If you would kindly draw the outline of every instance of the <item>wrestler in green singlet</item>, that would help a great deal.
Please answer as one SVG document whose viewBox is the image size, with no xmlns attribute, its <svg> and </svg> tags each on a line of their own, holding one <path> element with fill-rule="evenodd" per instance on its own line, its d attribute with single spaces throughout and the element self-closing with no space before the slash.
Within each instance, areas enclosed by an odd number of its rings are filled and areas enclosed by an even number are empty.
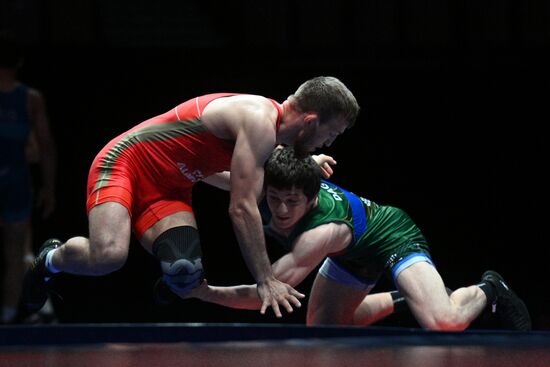
<svg viewBox="0 0 550 367">
<path fill-rule="evenodd" d="M 359 237 L 354 239 L 344 251 L 331 255 L 331 259 L 365 282 L 370 283 L 375 283 L 383 271 L 392 271 L 394 265 L 412 254 L 423 254 L 430 258 L 429 248 L 426 241 L 419 228 L 403 210 L 390 206 L 379 205 L 367 199 L 359 197 L 366 219 L 366 228 Z M 293 242 L 301 233 L 321 225 L 333 222 L 346 223 L 355 234 L 355 226 L 350 203 L 344 189 L 326 181 L 322 181 L 318 197 L 318 204 L 298 222 L 295 228 L 287 238 L 283 238 L 267 228 L 268 233 L 277 239 L 289 252 Z"/>
</svg>

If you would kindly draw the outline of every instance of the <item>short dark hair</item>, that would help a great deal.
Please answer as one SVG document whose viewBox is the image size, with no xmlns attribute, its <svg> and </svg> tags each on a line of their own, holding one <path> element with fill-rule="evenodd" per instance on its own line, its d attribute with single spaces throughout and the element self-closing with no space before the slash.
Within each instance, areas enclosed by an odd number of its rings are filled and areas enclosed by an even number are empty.
<svg viewBox="0 0 550 367">
<path fill-rule="evenodd" d="M 335 117 L 345 117 L 348 121 L 348 125 L 352 126 L 355 122 L 360 110 L 359 104 L 352 93 L 339 79 L 329 76 L 319 76 L 308 80 L 301 85 L 294 94 L 289 97 L 289 100 L 295 103 L 296 107 L 302 112 L 318 112 L 321 123 Z"/>
<path fill-rule="evenodd" d="M 318 193 L 320 189 L 321 172 L 319 166 L 309 155 L 301 160 L 295 155 L 293 147 L 288 146 L 283 148 L 274 150 L 265 165 L 265 173 L 264 184 L 266 189 L 269 186 L 282 190 L 295 188 L 302 189 L 308 200 L 313 199 Z"/>
</svg>

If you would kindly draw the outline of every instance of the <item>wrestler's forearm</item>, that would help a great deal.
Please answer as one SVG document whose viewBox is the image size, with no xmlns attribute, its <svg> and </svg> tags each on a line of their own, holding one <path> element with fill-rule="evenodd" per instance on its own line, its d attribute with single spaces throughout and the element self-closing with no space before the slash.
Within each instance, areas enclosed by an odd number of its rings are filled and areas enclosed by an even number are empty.
<svg viewBox="0 0 550 367">
<path fill-rule="evenodd" d="M 239 309 L 255 310 L 260 309 L 261 303 L 257 293 L 256 285 L 244 285 L 227 287 L 209 286 L 205 289 L 201 290 L 200 294 L 197 295 L 198 298 L 204 301 L 232 308 Z"/>
<path fill-rule="evenodd" d="M 230 211 L 230 215 L 232 220 L 235 233 L 244 259 L 247 266 L 257 283 L 263 283 L 274 279 L 272 268 L 266 251 L 265 240 L 260 214 L 255 201 L 252 203 L 248 203 L 237 207 Z"/>
<path fill-rule="evenodd" d="M 228 171 L 223 171 L 225 172 L 220 172 L 207 177 L 201 180 L 210 185 L 226 191 L 230 191 L 230 172 Z"/>
</svg>

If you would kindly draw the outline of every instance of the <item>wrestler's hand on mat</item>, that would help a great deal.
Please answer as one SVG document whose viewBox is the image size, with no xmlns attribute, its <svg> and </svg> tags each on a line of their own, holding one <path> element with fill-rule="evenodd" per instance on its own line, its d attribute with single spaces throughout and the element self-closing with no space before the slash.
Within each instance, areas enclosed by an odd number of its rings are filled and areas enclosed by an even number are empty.
<svg viewBox="0 0 550 367">
<path fill-rule="evenodd" d="M 331 165 L 336 165 L 337 162 L 333 159 L 333 157 L 323 154 L 318 154 L 320 155 L 312 155 L 312 157 L 319 166 L 323 177 L 325 178 L 329 178 L 332 176 L 333 172 Z"/>
<path fill-rule="evenodd" d="M 293 311 L 292 304 L 296 307 L 301 307 L 301 304 L 298 298 L 304 298 L 305 295 L 297 291 L 289 285 L 274 278 L 271 278 L 263 282 L 259 282 L 257 285 L 257 291 L 262 303 L 260 313 L 265 314 L 266 309 L 271 306 L 276 316 L 280 318 L 282 314 L 280 310 L 279 305 L 283 306 L 289 313 Z"/>
<path fill-rule="evenodd" d="M 206 279 L 203 279 L 200 285 L 187 292 L 183 295 L 179 295 L 182 299 L 193 298 L 201 299 L 201 300 L 205 298 L 205 294 L 209 291 L 209 287 Z"/>
</svg>

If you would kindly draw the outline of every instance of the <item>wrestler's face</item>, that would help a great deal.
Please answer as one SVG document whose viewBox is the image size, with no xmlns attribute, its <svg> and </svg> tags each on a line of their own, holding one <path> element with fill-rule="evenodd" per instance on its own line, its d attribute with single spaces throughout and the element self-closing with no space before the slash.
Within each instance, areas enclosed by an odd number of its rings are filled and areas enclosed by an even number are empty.
<svg viewBox="0 0 550 367">
<path fill-rule="evenodd" d="M 347 129 L 349 125 L 348 121 L 344 118 L 339 117 L 337 118 L 333 118 L 321 124 L 317 118 L 305 122 L 305 125 L 299 133 L 295 141 L 294 147 L 296 152 L 300 155 L 308 154 L 319 148 L 324 146 L 328 147 L 333 143 L 335 139 Z"/>
<path fill-rule="evenodd" d="M 266 196 L 269 208 L 272 214 L 271 225 L 276 231 L 285 234 L 289 234 L 299 220 L 314 206 L 315 198 L 308 201 L 308 200 L 302 189 L 296 189 L 296 188 L 280 190 L 270 186 L 269 185 L 266 191 Z"/>
</svg>

